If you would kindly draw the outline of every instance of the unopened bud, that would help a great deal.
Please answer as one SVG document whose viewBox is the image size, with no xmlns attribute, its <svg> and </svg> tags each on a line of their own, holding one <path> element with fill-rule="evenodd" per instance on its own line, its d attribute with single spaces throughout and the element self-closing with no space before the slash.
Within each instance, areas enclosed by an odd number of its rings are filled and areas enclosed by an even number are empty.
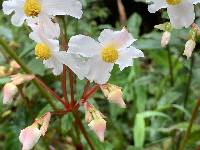
<svg viewBox="0 0 200 150">
<path fill-rule="evenodd" d="M 162 36 L 161 41 L 161 45 L 162 47 L 166 47 L 169 43 L 171 35 L 171 33 L 167 31 L 165 31 Z"/>
<path fill-rule="evenodd" d="M 38 141 L 40 137 L 45 135 L 46 132 L 49 125 L 50 120 L 51 116 L 51 114 L 52 113 L 48 112 L 47 113 L 43 115 L 43 116 L 38 119 L 36 119 L 34 123 L 30 126 L 29 126 L 26 128 L 22 130 L 21 131 L 20 136 L 19 134 L 19 139 L 22 144 L 23 145 L 22 150 L 29 150 L 33 148 L 34 146 Z M 40 128 L 39 130 L 39 126 L 41 126 Z"/>
<path fill-rule="evenodd" d="M 187 56 L 187 60 L 188 59 L 192 56 L 192 53 L 196 45 L 196 42 L 193 40 L 191 39 L 187 41 L 185 45 L 185 49 L 183 55 Z"/>
<path fill-rule="evenodd" d="M 115 85 L 109 84 L 104 84 L 106 85 L 101 85 L 101 89 L 103 92 L 105 96 L 109 101 L 118 105 L 123 108 L 126 108 L 126 105 L 122 97 L 123 95 L 121 88 Z"/>
<path fill-rule="evenodd" d="M 14 69 L 19 69 L 20 67 L 20 66 L 15 60 L 11 60 L 13 61 L 10 61 L 10 67 Z"/>
<path fill-rule="evenodd" d="M 3 104 L 10 104 L 13 100 L 13 99 L 16 94 L 18 90 L 18 89 L 16 85 L 12 83 L 8 83 L 4 85 L 3 92 Z"/>
<path fill-rule="evenodd" d="M 88 125 L 90 128 L 90 129 L 94 131 L 94 132 L 98 137 L 101 142 L 105 141 L 104 140 L 104 136 L 106 128 L 106 121 L 105 120 L 101 118 L 102 119 L 96 119 L 91 121 Z"/>
<path fill-rule="evenodd" d="M 35 76 L 34 75 L 22 74 L 15 74 L 17 75 L 12 75 L 11 78 L 13 84 L 17 85 L 22 84 L 26 82 L 31 81 Z"/>
<path fill-rule="evenodd" d="M 37 125 L 33 125 L 31 126 L 30 126 L 22 130 L 21 131 L 19 137 L 19 139 L 23 146 L 22 145 L 22 150 L 31 150 L 38 141 L 41 135 L 41 131 L 37 128 Z"/>
</svg>

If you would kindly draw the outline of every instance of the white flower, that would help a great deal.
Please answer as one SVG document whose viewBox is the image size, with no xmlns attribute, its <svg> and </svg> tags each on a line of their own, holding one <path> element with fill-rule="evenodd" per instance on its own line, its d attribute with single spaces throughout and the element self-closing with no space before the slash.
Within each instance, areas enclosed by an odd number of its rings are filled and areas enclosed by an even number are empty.
<svg viewBox="0 0 200 150">
<path fill-rule="evenodd" d="M 37 30 L 37 29 L 30 33 L 29 37 L 37 43 L 35 47 L 35 53 L 36 57 L 43 60 L 43 63 L 47 68 L 51 68 L 55 76 L 56 75 L 60 75 L 63 70 L 63 64 L 64 64 L 70 68 L 79 78 L 79 79 L 83 79 L 84 77 L 84 69 L 87 69 L 83 66 L 85 65 L 81 58 L 80 57 L 73 54 L 68 54 L 67 52 L 63 51 L 59 51 L 59 41 L 55 39 L 51 39 L 44 34 L 41 30 Z"/>
<path fill-rule="evenodd" d="M 91 38 L 87 36 L 83 35 L 77 35 L 72 37 L 69 42 L 69 46 L 68 53 L 72 53 L 80 55 L 86 58 L 87 60 L 87 64 L 86 64 L 89 68 L 88 72 L 87 72 L 85 77 L 91 81 L 94 81 L 99 84 L 103 84 L 107 82 L 110 76 L 110 73 L 114 65 L 115 64 L 119 64 L 120 70 L 122 70 L 126 67 L 133 65 L 132 58 L 144 57 L 143 52 L 137 49 L 133 46 L 130 45 L 135 41 L 135 40 L 129 32 L 124 28 L 120 31 L 113 31 L 109 29 L 106 29 L 101 32 L 101 34 L 98 39 L 98 42 Z"/>
<path fill-rule="evenodd" d="M 195 17 L 194 8 L 193 4 L 196 4 L 200 2 L 200 0 L 151 0 L 151 2 L 148 8 L 149 12 L 154 13 L 160 9 L 163 8 L 167 8 L 168 16 L 169 14 L 170 21 L 173 27 L 177 28 L 188 27 L 194 22 Z"/>
<path fill-rule="evenodd" d="M 185 45 L 185 49 L 183 55 L 187 56 L 187 59 L 189 59 L 192 55 L 194 48 L 195 50 L 196 42 L 193 40 L 191 39 L 187 41 Z"/>
<path fill-rule="evenodd" d="M 12 15 L 11 22 L 14 24 L 12 25 L 20 26 L 23 24 L 24 20 L 25 20 L 31 17 L 36 17 L 41 18 L 41 21 L 44 17 L 45 16 L 49 16 L 50 19 L 52 16 L 61 15 L 69 15 L 74 17 L 80 19 L 82 15 L 82 6 L 79 0 L 8 0 L 3 2 L 3 9 L 4 13 L 8 15 L 14 12 L 13 17 Z"/>
</svg>

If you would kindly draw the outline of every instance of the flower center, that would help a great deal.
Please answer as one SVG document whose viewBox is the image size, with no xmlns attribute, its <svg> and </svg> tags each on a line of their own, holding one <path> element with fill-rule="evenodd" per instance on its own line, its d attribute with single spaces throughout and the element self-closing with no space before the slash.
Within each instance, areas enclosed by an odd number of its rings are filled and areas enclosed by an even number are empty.
<svg viewBox="0 0 200 150">
<path fill-rule="evenodd" d="M 35 54 L 37 57 L 38 58 L 44 60 L 46 60 L 50 58 L 51 57 L 51 53 L 49 47 L 46 45 L 42 43 L 38 43 L 35 47 Z"/>
<path fill-rule="evenodd" d="M 38 15 L 41 11 L 41 5 L 39 1 L 40 0 L 26 0 L 24 6 L 24 12 L 26 15 L 27 16 L 32 16 L 30 17 L 38 16 Z"/>
<path fill-rule="evenodd" d="M 116 50 L 117 49 L 112 46 L 108 47 L 107 47 L 102 50 L 101 54 L 103 61 L 107 62 L 108 63 L 114 63 L 118 58 L 118 51 Z"/>
<path fill-rule="evenodd" d="M 181 0 L 166 0 L 167 4 L 170 5 L 177 5 L 181 3 L 183 1 Z"/>
</svg>

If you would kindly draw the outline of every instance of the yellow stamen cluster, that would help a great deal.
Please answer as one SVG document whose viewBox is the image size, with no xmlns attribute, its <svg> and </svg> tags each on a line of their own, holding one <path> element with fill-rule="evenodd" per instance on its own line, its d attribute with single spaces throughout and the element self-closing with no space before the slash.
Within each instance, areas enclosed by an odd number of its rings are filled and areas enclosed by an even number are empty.
<svg viewBox="0 0 200 150">
<path fill-rule="evenodd" d="M 107 62 L 108 63 L 115 63 L 118 58 L 119 55 L 117 49 L 115 47 L 111 46 L 104 48 L 101 53 L 101 54 L 103 61 Z"/>
<path fill-rule="evenodd" d="M 181 0 L 166 0 L 167 4 L 170 5 L 177 5 L 181 3 L 183 1 Z"/>
<path fill-rule="evenodd" d="M 24 14 L 25 12 L 26 16 L 30 16 L 35 17 L 33 16 L 38 16 L 38 15 L 41 11 L 41 5 L 39 1 L 40 0 L 26 0 L 24 6 Z"/>
<path fill-rule="evenodd" d="M 46 45 L 42 43 L 38 43 L 35 47 L 35 54 L 37 57 L 38 58 L 44 60 L 46 60 L 50 58 L 51 57 L 51 53 L 49 47 Z"/>
</svg>

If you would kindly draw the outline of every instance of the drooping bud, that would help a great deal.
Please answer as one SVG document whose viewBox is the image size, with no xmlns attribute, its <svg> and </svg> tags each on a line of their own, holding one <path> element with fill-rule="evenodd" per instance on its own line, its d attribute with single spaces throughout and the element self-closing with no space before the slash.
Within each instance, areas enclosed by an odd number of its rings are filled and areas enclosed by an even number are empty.
<svg viewBox="0 0 200 150">
<path fill-rule="evenodd" d="M 17 86 L 15 84 L 11 83 L 7 83 L 4 85 L 3 92 L 3 104 L 10 104 L 13 100 L 13 99 L 16 94 L 18 90 Z"/>
<path fill-rule="evenodd" d="M 105 118 L 105 116 L 93 106 L 87 103 L 86 104 L 85 102 L 84 107 L 86 111 L 86 115 L 85 118 L 87 123 L 91 130 L 93 130 L 96 135 L 97 135 L 100 140 L 100 141 L 104 141 L 104 135 L 106 128 L 106 121 L 102 118 Z"/>
<path fill-rule="evenodd" d="M 192 53 L 196 45 L 196 42 L 193 40 L 191 39 L 187 41 L 185 45 L 185 49 L 183 55 L 187 56 L 187 60 L 188 59 L 192 56 Z"/>
<path fill-rule="evenodd" d="M 23 146 L 22 145 L 22 150 L 29 150 L 33 148 L 36 143 L 37 145 L 37 143 L 39 139 L 42 134 L 40 130 L 38 129 L 37 124 L 34 124 L 22 130 L 21 131 L 19 137 L 19 139 Z"/>
<path fill-rule="evenodd" d="M 162 36 L 161 41 L 161 45 L 162 47 L 166 47 L 169 43 L 171 35 L 171 33 L 167 31 L 165 31 Z"/>
<path fill-rule="evenodd" d="M 100 86 L 102 91 L 109 101 L 118 105 L 123 108 L 126 108 L 126 105 L 122 97 L 123 95 L 121 88 L 115 85 L 111 84 L 105 84 Z"/>
<path fill-rule="evenodd" d="M 164 31 L 164 32 L 161 39 L 161 46 L 164 47 L 165 47 L 169 44 L 171 35 L 172 27 L 171 23 L 169 22 L 167 22 L 162 24 L 156 25 L 153 27 L 156 28 L 160 30 Z"/>
<path fill-rule="evenodd" d="M 14 69 L 20 69 L 20 65 L 14 60 L 13 60 L 11 61 L 10 62 L 10 67 Z"/>
<path fill-rule="evenodd" d="M 106 121 L 104 119 L 100 118 L 101 119 L 95 119 L 91 121 L 88 125 L 91 129 L 91 131 L 92 129 L 99 138 L 102 143 L 104 140 L 104 136 L 106 128 Z"/>
<path fill-rule="evenodd" d="M 36 119 L 34 123 L 30 126 L 22 130 L 21 131 L 20 136 L 19 134 L 19 139 L 23 146 L 22 150 L 29 150 L 33 148 L 34 146 L 38 141 L 41 136 L 44 136 L 48 128 L 51 116 L 51 114 L 52 113 L 48 112 L 47 113 L 43 115 L 43 116 L 38 119 Z M 40 128 L 39 130 L 39 126 L 41 126 Z"/>
<path fill-rule="evenodd" d="M 35 76 L 34 75 L 22 74 L 15 74 L 17 75 L 12 75 L 11 78 L 13 84 L 17 85 L 22 84 L 26 82 L 31 81 Z"/>
</svg>

